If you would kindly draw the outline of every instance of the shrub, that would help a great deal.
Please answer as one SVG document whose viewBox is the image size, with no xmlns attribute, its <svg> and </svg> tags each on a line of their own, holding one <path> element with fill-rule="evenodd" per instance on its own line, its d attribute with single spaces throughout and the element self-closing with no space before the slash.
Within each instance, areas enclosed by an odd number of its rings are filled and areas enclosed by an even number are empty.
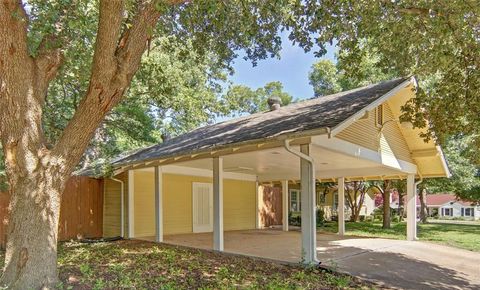
<svg viewBox="0 0 480 290">
<path fill-rule="evenodd" d="M 325 222 L 325 213 L 323 209 L 319 208 L 317 208 L 316 213 L 316 220 L 317 226 L 323 226 Z"/>
</svg>

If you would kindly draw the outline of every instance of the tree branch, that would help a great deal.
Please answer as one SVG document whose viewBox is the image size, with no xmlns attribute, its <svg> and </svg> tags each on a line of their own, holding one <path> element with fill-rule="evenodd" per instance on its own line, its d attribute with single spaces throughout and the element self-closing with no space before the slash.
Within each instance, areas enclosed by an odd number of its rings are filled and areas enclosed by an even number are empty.
<svg viewBox="0 0 480 290">
<path fill-rule="evenodd" d="M 38 96 L 42 98 L 42 102 L 44 101 L 46 96 L 49 83 L 54 79 L 59 69 L 63 63 L 64 57 L 63 52 L 60 47 L 54 48 L 49 48 L 47 43 L 55 42 L 55 36 L 48 36 L 43 39 L 40 45 L 39 52 L 37 56 L 34 60 L 36 67 L 38 77 L 39 76 L 36 80 L 36 85 L 39 92 Z"/>
<path fill-rule="evenodd" d="M 147 46 L 147 40 L 153 37 L 153 32 L 161 12 L 156 9 L 157 1 L 145 1 L 140 4 L 138 11 L 133 19 L 131 27 L 120 36 L 123 18 L 124 8 L 123 1 L 102 0 L 100 4 L 100 18 L 93 60 L 92 70 L 89 87 L 85 96 L 79 104 L 78 108 L 53 150 L 53 154 L 64 159 L 66 163 L 66 171 L 70 172 L 80 159 L 96 129 L 107 113 L 121 100 L 133 77 L 140 65 L 142 56 Z M 169 4 L 179 4 L 185 1 L 170 1 Z"/>
</svg>

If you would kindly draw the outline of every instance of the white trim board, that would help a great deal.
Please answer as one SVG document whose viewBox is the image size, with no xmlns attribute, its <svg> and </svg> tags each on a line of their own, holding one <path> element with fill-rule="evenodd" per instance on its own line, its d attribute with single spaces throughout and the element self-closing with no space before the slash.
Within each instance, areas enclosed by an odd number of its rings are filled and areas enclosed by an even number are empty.
<svg viewBox="0 0 480 290">
<path fill-rule="evenodd" d="M 336 135 L 355 122 L 359 120 L 367 113 L 371 111 L 381 104 L 385 102 L 390 98 L 395 95 L 401 90 L 409 85 L 416 80 L 412 77 L 394 88 L 359 111 L 333 128 L 330 133 L 332 137 Z"/>
<path fill-rule="evenodd" d="M 329 150 L 363 159 L 368 160 L 387 167 L 395 169 L 408 174 L 417 174 L 417 166 L 409 162 L 394 158 L 385 158 L 381 153 L 343 140 L 336 138 L 328 138 L 328 136 L 320 135 L 312 138 L 312 143 L 318 146 L 325 148 Z"/>
<path fill-rule="evenodd" d="M 166 165 L 162 167 L 162 174 L 174 174 L 191 176 L 204 177 L 213 177 L 213 171 L 209 169 L 205 169 L 189 167 L 176 165 Z M 223 178 L 226 179 L 240 180 L 247 181 L 251 181 L 255 182 L 257 180 L 256 175 L 247 174 L 241 173 L 227 172 L 223 172 Z M 138 169 L 136 170 L 143 171 L 153 171 L 153 167 Z"/>
</svg>

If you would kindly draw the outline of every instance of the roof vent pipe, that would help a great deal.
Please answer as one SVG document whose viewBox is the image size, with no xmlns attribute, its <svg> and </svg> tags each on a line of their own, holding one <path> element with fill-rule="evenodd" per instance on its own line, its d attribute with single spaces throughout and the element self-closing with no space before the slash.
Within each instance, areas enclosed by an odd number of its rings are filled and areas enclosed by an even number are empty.
<svg viewBox="0 0 480 290">
<path fill-rule="evenodd" d="M 161 135 L 162 141 L 165 142 L 169 141 L 171 139 L 169 133 L 167 132 L 163 132 Z"/>
<path fill-rule="evenodd" d="M 274 111 L 279 109 L 281 106 L 282 102 L 280 97 L 276 96 L 272 96 L 267 99 L 268 106 L 269 104 L 270 111 Z"/>
</svg>

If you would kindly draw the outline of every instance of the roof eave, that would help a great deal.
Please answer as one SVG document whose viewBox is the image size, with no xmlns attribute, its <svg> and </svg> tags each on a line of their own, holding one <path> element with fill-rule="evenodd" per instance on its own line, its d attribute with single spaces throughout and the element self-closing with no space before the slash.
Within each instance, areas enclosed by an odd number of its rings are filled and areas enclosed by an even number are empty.
<svg viewBox="0 0 480 290">
<path fill-rule="evenodd" d="M 246 146 L 283 141 L 287 139 L 298 139 L 306 137 L 310 137 L 330 134 L 330 127 L 323 127 L 315 129 L 299 132 L 291 133 L 287 133 L 272 137 L 245 141 L 246 142 L 242 142 L 227 144 L 222 146 L 218 146 L 196 150 L 181 152 L 174 154 L 145 159 L 137 161 L 124 162 L 113 164 L 114 169 L 117 170 L 123 167 L 127 167 L 131 166 L 140 165 L 147 163 L 184 156 L 193 155 L 198 155 L 208 153 L 214 151 L 226 151 L 230 149 L 237 148 L 241 148 Z M 230 153 L 225 153 L 226 156 Z M 117 172 L 117 174 L 123 171 Z"/>
<path fill-rule="evenodd" d="M 367 112 L 371 111 L 398 93 L 398 92 L 412 83 L 415 85 L 417 84 L 416 80 L 413 76 L 400 84 L 365 107 L 333 128 L 332 127 L 331 134 L 332 137 L 336 135 L 363 117 Z"/>
</svg>

